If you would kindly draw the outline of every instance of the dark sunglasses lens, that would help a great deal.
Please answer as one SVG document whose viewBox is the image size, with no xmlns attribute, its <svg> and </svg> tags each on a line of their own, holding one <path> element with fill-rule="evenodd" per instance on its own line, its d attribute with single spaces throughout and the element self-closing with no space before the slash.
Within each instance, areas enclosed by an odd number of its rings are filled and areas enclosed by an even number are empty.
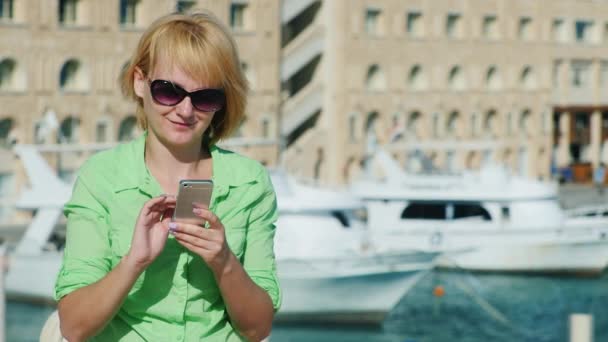
<svg viewBox="0 0 608 342">
<path fill-rule="evenodd" d="M 151 93 L 154 100 L 162 105 L 166 105 L 170 106 L 175 105 L 183 100 L 184 95 L 179 93 L 175 87 L 171 83 L 166 81 L 157 80 L 151 83 Z"/>
<path fill-rule="evenodd" d="M 224 92 L 218 89 L 206 89 L 195 92 L 191 95 L 192 103 L 194 107 L 201 111 L 208 112 L 214 112 L 219 110 L 224 107 L 225 101 L 225 97 Z"/>
</svg>

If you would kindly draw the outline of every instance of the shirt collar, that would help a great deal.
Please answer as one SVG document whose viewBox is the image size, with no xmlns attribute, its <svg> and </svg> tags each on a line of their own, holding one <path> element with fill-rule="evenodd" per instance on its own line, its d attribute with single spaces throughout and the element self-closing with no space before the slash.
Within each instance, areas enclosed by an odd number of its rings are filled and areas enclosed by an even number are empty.
<svg viewBox="0 0 608 342">
<path fill-rule="evenodd" d="M 145 132 L 124 147 L 122 158 L 118 158 L 121 163 L 127 167 L 120 168 L 121 174 L 117 175 L 116 184 L 114 191 L 119 192 L 131 189 L 138 189 L 153 197 L 158 195 L 163 192 L 158 182 L 150 173 L 145 163 L 145 144 L 148 131 L 143 131 Z M 220 197 L 226 195 L 231 187 L 235 187 L 255 180 L 253 176 L 248 172 L 243 174 L 235 172 L 233 168 L 239 166 L 229 162 L 233 152 L 222 149 L 214 144 L 210 147 L 210 151 L 213 162 L 213 173 L 212 180 L 214 184 L 214 197 Z"/>
</svg>

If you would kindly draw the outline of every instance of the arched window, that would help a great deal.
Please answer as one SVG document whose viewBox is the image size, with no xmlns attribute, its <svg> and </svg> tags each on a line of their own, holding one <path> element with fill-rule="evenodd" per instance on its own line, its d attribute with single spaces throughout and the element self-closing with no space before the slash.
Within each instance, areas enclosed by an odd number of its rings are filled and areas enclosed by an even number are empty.
<svg viewBox="0 0 608 342">
<path fill-rule="evenodd" d="M 365 85 L 367 90 L 378 91 L 386 89 L 386 80 L 384 74 L 378 65 L 374 64 L 368 68 Z"/>
<path fill-rule="evenodd" d="M 135 116 L 132 115 L 127 117 L 122 120 L 119 127 L 118 140 L 122 142 L 125 141 L 129 141 L 135 138 L 137 134 L 137 120 Z"/>
<path fill-rule="evenodd" d="M 448 85 L 451 90 L 464 90 L 466 87 L 466 82 L 463 71 L 462 71 L 461 67 L 457 66 L 453 66 L 450 70 L 448 78 Z"/>
<path fill-rule="evenodd" d="M 428 83 L 426 77 L 422 68 L 420 65 L 414 65 L 410 70 L 408 77 L 408 84 L 411 90 L 423 90 L 428 87 Z"/>
<path fill-rule="evenodd" d="M 12 129 L 13 129 L 14 123 L 13 119 L 9 118 L 4 119 L 0 120 L 0 147 L 8 147 L 11 145 L 11 141 L 10 137 Z"/>
<path fill-rule="evenodd" d="M 486 136 L 494 137 L 496 134 L 496 126 L 497 114 L 495 110 L 490 110 L 486 113 L 484 121 L 483 130 Z"/>
<path fill-rule="evenodd" d="M 60 123 L 59 130 L 57 133 L 57 139 L 59 143 L 65 143 L 70 144 L 77 143 L 80 138 L 80 119 L 73 116 L 69 116 Z"/>
<path fill-rule="evenodd" d="M 528 136 L 531 131 L 531 114 L 530 110 L 526 109 L 521 113 L 521 115 L 519 120 L 519 124 L 518 126 L 521 136 L 524 137 Z"/>
<path fill-rule="evenodd" d="M 370 153 L 374 151 L 378 141 L 378 123 L 379 113 L 376 111 L 370 112 L 367 116 L 365 127 L 365 132 L 367 152 Z"/>
<path fill-rule="evenodd" d="M 459 131 L 459 121 L 460 117 L 459 112 L 455 111 L 449 114 L 446 126 L 446 130 L 448 137 L 458 137 L 460 132 Z"/>
<path fill-rule="evenodd" d="M 419 138 L 419 128 L 421 120 L 421 115 L 419 112 L 415 111 L 410 114 L 407 121 L 406 128 L 406 138 L 411 139 L 415 139 Z"/>
<path fill-rule="evenodd" d="M 84 67 L 81 62 L 75 59 L 70 59 L 64 63 L 61 69 L 60 74 L 60 87 L 62 90 L 73 91 L 83 91 L 88 90 L 89 86 L 88 81 L 89 83 L 88 76 Z"/>
<path fill-rule="evenodd" d="M 12 59 L 5 59 L 0 62 L 0 90 L 8 90 L 13 89 L 14 77 L 16 66 L 16 62 Z"/>
<path fill-rule="evenodd" d="M 536 89 L 537 85 L 536 79 L 533 71 L 532 67 L 528 66 L 525 66 L 521 73 L 520 80 L 523 88 L 529 90 Z"/>
<path fill-rule="evenodd" d="M 498 90 L 502 88 L 502 81 L 497 69 L 495 66 L 491 66 L 488 70 L 486 74 L 486 85 L 487 89 L 492 90 Z"/>
</svg>

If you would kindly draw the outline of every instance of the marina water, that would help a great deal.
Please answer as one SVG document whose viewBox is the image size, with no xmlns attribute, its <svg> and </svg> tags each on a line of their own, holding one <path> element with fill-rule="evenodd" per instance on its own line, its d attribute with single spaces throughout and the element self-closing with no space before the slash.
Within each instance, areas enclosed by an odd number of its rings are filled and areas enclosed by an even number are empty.
<svg viewBox="0 0 608 342">
<path fill-rule="evenodd" d="M 374 341 L 384 342 L 461 341 L 528 341 L 549 342 L 568 341 L 568 316 L 573 313 L 587 313 L 593 315 L 595 341 L 608 341 L 608 272 L 598 278 L 489 274 L 475 274 L 464 272 L 433 271 L 424 277 L 400 302 L 391 312 L 381 327 L 320 325 L 274 325 L 271 342 L 338 341 L 351 342 Z M 37 341 L 42 326 L 54 308 L 50 306 L 45 306 L 8 302 L 6 309 L 7 342 Z M 441 297 L 434 296 L 433 291 L 439 284 L 443 287 L 445 294 Z"/>
</svg>

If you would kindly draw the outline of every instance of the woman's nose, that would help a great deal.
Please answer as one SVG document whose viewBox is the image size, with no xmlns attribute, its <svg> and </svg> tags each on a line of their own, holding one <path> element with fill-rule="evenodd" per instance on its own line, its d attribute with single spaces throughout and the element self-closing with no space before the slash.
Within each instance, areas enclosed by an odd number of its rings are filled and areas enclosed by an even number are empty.
<svg viewBox="0 0 608 342">
<path fill-rule="evenodd" d="M 193 115 L 194 111 L 194 109 L 189 96 L 186 96 L 181 102 L 176 105 L 176 110 L 179 115 L 185 116 L 189 116 Z"/>
</svg>

